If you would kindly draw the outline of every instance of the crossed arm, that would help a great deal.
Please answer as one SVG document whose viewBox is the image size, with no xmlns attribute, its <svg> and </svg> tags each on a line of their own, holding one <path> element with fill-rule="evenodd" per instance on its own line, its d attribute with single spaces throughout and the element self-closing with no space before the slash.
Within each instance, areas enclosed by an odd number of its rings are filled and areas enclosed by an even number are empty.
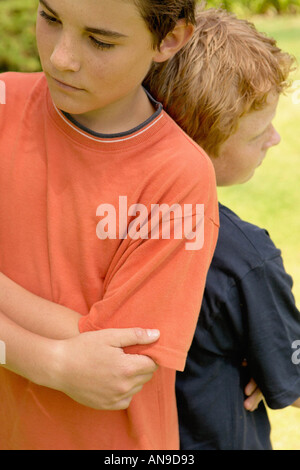
<svg viewBox="0 0 300 470">
<path fill-rule="evenodd" d="M 24 289 L 0 273 L 0 312 L 1 338 L 7 345 L 7 363 L 5 367 L 39 384 L 62 391 L 78 402 L 97 409 L 122 409 L 128 407 L 132 398 L 152 376 L 158 366 L 147 356 L 123 354 L 122 347 L 140 344 L 149 344 L 157 340 L 160 335 L 154 330 L 145 331 L 139 328 L 116 330 L 104 330 L 80 335 L 78 329 L 79 313 L 60 305 L 41 298 Z M 245 408 L 249 411 L 254 411 L 262 399 L 262 395 L 253 378 L 244 390 L 246 395 Z M 296 402 L 295 406 L 300 406 L 300 399 Z M 81 377 L 80 383 L 75 379 Z"/>
<path fill-rule="evenodd" d="M 154 330 L 145 330 L 138 328 L 105 330 L 89 333 L 79 334 L 78 325 L 80 314 L 67 308 L 36 296 L 21 287 L 0 273 L 0 322 L 1 340 L 5 342 L 7 362 L 4 367 L 38 384 L 64 392 L 76 401 L 92 408 L 116 410 L 128 408 L 132 398 L 152 377 L 158 366 L 147 356 L 125 354 L 122 348 L 131 345 L 152 343 L 158 339 L 159 333 Z"/>
</svg>

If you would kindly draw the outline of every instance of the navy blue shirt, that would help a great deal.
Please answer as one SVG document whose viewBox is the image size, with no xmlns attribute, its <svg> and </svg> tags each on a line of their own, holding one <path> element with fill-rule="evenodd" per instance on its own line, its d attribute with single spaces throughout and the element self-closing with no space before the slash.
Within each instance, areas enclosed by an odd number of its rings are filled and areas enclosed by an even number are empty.
<svg viewBox="0 0 300 470">
<path fill-rule="evenodd" d="M 209 272 L 202 306 L 194 339 L 188 357 L 185 371 L 177 375 L 177 397 L 179 412 L 181 449 L 240 450 L 271 450 L 270 435 L 270 425 L 264 403 L 260 403 L 259 408 L 253 412 L 246 411 L 243 404 L 245 399 L 244 388 L 252 376 L 262 391 L 269 408 L 279 409 L 290 405 L 300 397 L 300 366 L 292 362 L 292 343 L 300 338 L 300 317 L 292 292 L 292 278 L 285 272 L 280 251 L 274 245 L 266 231 L 244 221 L 220 203 L 220 230 L 218 243 Z M 246 368 L 241 365 L 245 358 L 248 364 Z"/>
</svg>

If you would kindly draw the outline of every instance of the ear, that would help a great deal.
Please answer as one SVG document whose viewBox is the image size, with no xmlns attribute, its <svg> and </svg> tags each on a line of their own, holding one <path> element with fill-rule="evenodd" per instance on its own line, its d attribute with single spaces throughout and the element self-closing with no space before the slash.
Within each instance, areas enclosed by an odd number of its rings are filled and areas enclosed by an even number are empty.
<svg viewBox="0 0 300 470">
<path fill-rule="evenodd" d="M 182 19 L 177 22 L 177 23 L 174 29 L 170 32 L 162 42 L 158 48 L 153 60 L 158 63 L 163 62 L 169 59 L 176 54 L 179 50 L 185 46 L 194 34 L 195 28 L 191 23 L 186 24 L 186 20 Z"/>
</svg>

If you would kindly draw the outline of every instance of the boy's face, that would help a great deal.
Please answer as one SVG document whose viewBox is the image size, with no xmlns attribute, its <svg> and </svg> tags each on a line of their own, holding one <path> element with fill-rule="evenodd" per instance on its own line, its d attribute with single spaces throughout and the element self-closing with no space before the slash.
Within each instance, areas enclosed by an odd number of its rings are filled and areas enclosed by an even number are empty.
<svg viewBox="0 0 300 470">
<path fill-rule="evenodd" d="M 220 147 L 219 156 L 211 159 L 215 168 L 217 179 L 218 186 L 225 186 L 243 183 L 251 179 L 256 169 L 262 162 L 266 155 L 268 149 L 280 143 L 280 136 L 272 125 L 272 121 L 275 116 L 279 98 L 278 94 L 271 93 L 268 98 L 266 106 L 262 109 L 257 111 L 253 111 L 240 119 L 239 127 L 237 131 L 226 140 Z"/>
<path fill-rule="evenodd" d="M 58 108 L 73 115 L 93 114 L 105 109 L 109 113 L 115 113 L 114 109 L 120 105 L 132 111 L 130 107 L 141 88 L 141 84 L 157 52 L 152 48 L 153 38 L 137 8 L 130 0 L 40 0 L 37 24 L 37 42 L 42 65 L 47 79 L 52 99 Z"/>
</svg>

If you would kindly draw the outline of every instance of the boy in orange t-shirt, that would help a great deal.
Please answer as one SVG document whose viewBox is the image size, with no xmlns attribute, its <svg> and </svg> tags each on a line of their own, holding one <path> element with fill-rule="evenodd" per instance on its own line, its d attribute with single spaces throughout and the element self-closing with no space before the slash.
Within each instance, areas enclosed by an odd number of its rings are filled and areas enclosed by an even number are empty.
<svg viewBox="0 0 300 470">
<path fill-rule="evenodd" d="M 212 165 L 205 153 L 189 138 L 145 91 L 141 84 L 152 63 L 165 61 L 177 52 L 192 36 L 195 2 L 191 0 L 148 1 L 90 0 L 83 3 L 66 0 L 40 0 L 36 36 L 44 73 L 32 74 L 7 73 L 0 76 L 6 92 L 5 103 L 0 109 L 0 271 L 0 340 L 6 344 L 6 364 L 0 369 L 0 449 L 178 449 L 179 444 L 175 389 L 175 370 L 183 370 L 195 327 L 203 293 L 207 271 L 212 258 L 218 232 L 218 212 L 215 177 Z"/>
</svg>

